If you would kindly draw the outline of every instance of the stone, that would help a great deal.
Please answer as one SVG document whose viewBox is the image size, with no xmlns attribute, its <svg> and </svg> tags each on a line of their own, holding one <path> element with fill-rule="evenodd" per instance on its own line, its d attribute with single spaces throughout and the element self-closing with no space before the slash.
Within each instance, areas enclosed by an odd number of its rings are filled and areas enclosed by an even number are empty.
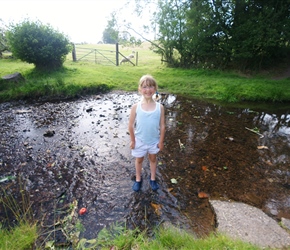
<svg viewBox="0 0 290 250">
<path fill-rule="evenodd" d="M 17 72 L 15 73 L 3 76 L 2 78 L 4 81 L 17 82 L 24 81 L 25 79 L 22 75 L 21 73 Z"/>
<path fill-rule="evenodd" d="M 277 221 L 270 217 L 261 210 L 255 207 L 248 205 L 244 203 L 236 202 L 221 201 L 217 200 L 210 200 L 210 202 L 213 207 L 216 214 L 218 226 L 217 231 L 221 233 L 225 234 L 234 239 L 238 239 L 258 246 L 263 248 L 267 247 L 274 248 L 286 248 L 290 247 L 290 234 L 286 230 L 281 227 Z"/>
<path fill-rule="evenodd" d="M 290 230 L 290 220 L 285 218 L 281 218 L 281 222 L 282 226 Z"/>
</svg>

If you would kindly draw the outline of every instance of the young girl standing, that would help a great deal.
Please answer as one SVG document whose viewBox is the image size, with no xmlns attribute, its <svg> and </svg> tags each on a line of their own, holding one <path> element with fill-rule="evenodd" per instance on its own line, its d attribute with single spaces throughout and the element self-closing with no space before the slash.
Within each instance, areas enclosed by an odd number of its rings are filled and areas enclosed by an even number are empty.
<svg viewBox="0 0 290 250">
<path fill-rule="evenodd" d="M 133 185 L 132 189 L 137 192 L 140 190 L 142 182 L 141 176 L 142 164 L 145 157 L 148 153 L 148 157 L 150 165 L 150 185 L 152 190 L 156 191 L 159 187 L 156 181 L 157 153 L 164 148 L 165 126 L 165 117 L 163 105 L 157 102 L 152 98 L 157 91 L 157 84 L 155 79 L 149 75 L 143 75 L 139 82 L 138 91 L 142 96 L 142 100 L 132 106 L 130 114 L 128 127 L 130 135 L 130 147 L 132 151 L 132 156 L 135 156 L 136 179 Z"/>
</svg>

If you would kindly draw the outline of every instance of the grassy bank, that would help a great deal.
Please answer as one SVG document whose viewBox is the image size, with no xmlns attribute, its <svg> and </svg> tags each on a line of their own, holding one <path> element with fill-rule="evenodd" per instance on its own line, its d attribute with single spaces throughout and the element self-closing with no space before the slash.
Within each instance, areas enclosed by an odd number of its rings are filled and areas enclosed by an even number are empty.
<svg viewBox="0 0 290 250">
<path fill-rule="evenodd" d="M 145 44 L 137 48 L 120 48 L 121 53 L 127 55 L 134 49 L 138 52 L 138 66 L 133 66 L 129 63 L 118 66 L 120 67 L 97 64 L 93 62 L 83 61 L 73 62 L 70 54 L 64 65 L 64 68 L 56 72 L 45 73 L 35 71 L 33 65 L 10 59 L 1 59 L 1 77 L 15 72 L 19 72 L 25 77 L 26 81 L 17 83 L 10 83 L 0 82 L 0 102 L 30 97 L 39 97 L 43 96 L 54 97 L 73 97 L 78 95 L 93 94 L 99 91 L 113 90 L 136 91 L 138 79 L 144 74 L 151 74 L 156 78 L 159 84 L 159 91 L 187 95 L 197 98 L 202 98 L 219 100 L 229 102 L 250 101 L 265 102 L 286 102 L 290 101 L 290 96 L 289 79 L 279 80 L 271 80 L 269 75 L 265 76 L 247 76 L 231 72 L 225 72 L 207 69 L 181 69 L 169 68 L 162 64 L 158 55 L 153 52 Z M 82 46 L 115 50 L 115 45 L 84 45 Z"/>
</svg>

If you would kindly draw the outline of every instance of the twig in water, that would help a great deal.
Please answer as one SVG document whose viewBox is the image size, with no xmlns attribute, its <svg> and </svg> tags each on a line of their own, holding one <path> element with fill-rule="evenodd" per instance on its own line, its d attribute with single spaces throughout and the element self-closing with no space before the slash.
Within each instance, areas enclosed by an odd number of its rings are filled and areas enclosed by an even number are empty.
<svg viewBox="0 0 290 250">
<path fill-rule="evenodd" d="M 265 136 L 261 134 L 253 129 L 252 129 L 245 127 L 246 129 L 260 136 L 260 138 L 263 138 Z"/>
</svg>

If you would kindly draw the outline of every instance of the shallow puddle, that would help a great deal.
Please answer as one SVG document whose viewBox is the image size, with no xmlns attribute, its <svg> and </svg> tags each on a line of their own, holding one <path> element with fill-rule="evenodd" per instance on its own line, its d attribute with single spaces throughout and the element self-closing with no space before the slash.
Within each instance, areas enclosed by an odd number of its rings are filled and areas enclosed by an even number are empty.
<svg viewBox="0 0 290 250">
<path fill-rule="evenodd" d="M 143 184 L 141 192 L 135 194 L 131 188 L 135 174 L 134 159 L 130 153 L 127 129 L 130 106 L 141 98 L 135 93 L 113 93 L 70 101 L 36 103 L 30 104 L 21 102 L 1 103 L 0 142 L 0 185 L 8 193 L 12 193 L 16 199 L 22 200 L 17 192 L 19 181 L 29 193 L 34 215 L 40 222 L 45 233 L 64 217 L 64 210 L 75 200 L 78 204 L 78 208 L 87 207 L 87 213 L 79 218 L 85 229 L 81 236 L 88 239 L 96 237 L 101 228 L 117 222 L 125 222 L 128 228 L 152 228 L 167 221 L 193 232 L 200 237 L 213 231 L 216 225 L 214 212 L 209 203 L 207 198 L 241 201 L 262 209 L 269 215 L 278 220 L 282 217 L 290 219 L 290 185 L 289 181 L 290 143 L 290 121 L 289 108 L 271 105 L 260 107 L 251 104 L 241 107 L 209 103 L 172 95 L 162 95 L 160 100 L 166 108 L 166 141 L 164 151 L 159 154 L 157 177 L 161 188 L 156 192 L 151 191 L 149 185 L 149 165 L 146 159 L 143 171 Z M 1 221 L 7 221 L 7 216 L 1 206 L 0 211 Z M 66 241 L 58 230 L 56 241 Z M 14 176 L 14 180 L 4 178 Z"/>
</svg>

